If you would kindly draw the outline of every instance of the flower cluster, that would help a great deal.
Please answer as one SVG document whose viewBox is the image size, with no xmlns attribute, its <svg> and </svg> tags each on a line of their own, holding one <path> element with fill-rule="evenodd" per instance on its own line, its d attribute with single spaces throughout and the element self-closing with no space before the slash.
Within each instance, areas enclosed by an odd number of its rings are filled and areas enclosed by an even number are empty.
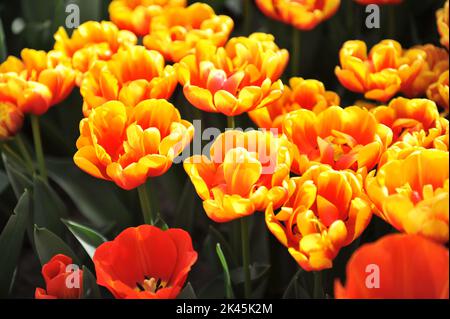
<svg viewBox="0 0 450 319">
<path fill-rule="evenodd" d="M 109 7 L 111 21 L 85 22 L 69 36 L 62 27 L 56 32 L 54 48 L 48 52 L 23 48 L 20 59 L 10 56 L 0 66 L 0 141 L 2 146 L 21 130 L 25 114 L 32 114 L 34 126 L 37 118 L 62 101 L 78 86 L 83 100 L 74 164 L 92 177 L 112 182 L 123 190 L 137 189 L 146 225 L 121 229 L 113 240 L 104 242 L 90 252 L 95 269 L 95 281 L 110 291 L 115 298 L 177 298 L 197 257 L 190 234 L 183 230 L 156 225 L 146 188 L 149 179 L 165 174 L 194 137 L 194 125 L 182 118 L 176 105 L 183 96 L 197 110 L 228 116 L 229 128 L 215 138 L 203 154 L 194 154 L 183 161 L 184 170 L 201 200 L 207 216 L 216 223 L 225 223 L 240 219 L 242 244 L 246 296 L 250 297 L 251 279 L 249 261 L 248 218 L 265 218 L 265 227 L 287 250 L 300 267 L 307 271 L 319 271 L 331 268 L 341 249 L 355 242 L 369 226 L 374 213 L 400 233 L 389 235 L 357 250 L 347 265 L 347 283 L 334 282 L 336 298 L 393 297 L 448 298 L 449 193 L 449 123 L 445 116 L 449 108 L 449 63 L 448 50 L 429 44 L 404 49 L 399 42 L 389 39 L 378 42 L 368 53 L 365 41 L 353 40 L 344 43 L 339 53 L 340 65 L 335 68 L 335 75 L 343 87 L 384 105 L 364 101 L 345 106 L 337 92 L 327 90 L 321 81 L 294 76 L 284 86 L 282 75 L 288 63 L 290 52 L 277 46 L 274 35 L 260 32 L 229 38 L 235 23 L 230 17 L 216 14 L 208 4 L 197 3 L 187 6 L 186 0 L 113 0 Z M 46 288 L 36 288 L 35 297 L 39 299 L 83 298 L 86 293 L 83 279 L 93 277 L 88 268 L 73 268 L 74 256 L 57 254 L 44 259 L 42 270 Z M 256 5 L 268 16 L 303 30 L 309 30 L 333 16 L 340 6 L 340 0 L 303 1 L 257 0 Z M 371 290 L 363 287 L 366 265 L 374 263 L 383 268 L 382 290 Z M 435 14 L 442 45 L 448 47 L 448 2 Z M 246 113 L 261 130 L 241 130 L 234 127 L 234 118 Z M 36 157 L 43 177 L 46 161 L 36 147 Z M 402 0 L 386 1 L 357 0 L 358 3 L 400 4 Z M 175 103 L 169 102 L 178 84 L 182 85 Z M 403 278 L 394 284 L 393 277 L 400 272 Z M 66 282 L 73 278 L 79 283 L 69 287 Z M 39 131 L 33 126 L 34 138 Z M 35 173 L 31 158 L 30 171 Z"/>
</svg>

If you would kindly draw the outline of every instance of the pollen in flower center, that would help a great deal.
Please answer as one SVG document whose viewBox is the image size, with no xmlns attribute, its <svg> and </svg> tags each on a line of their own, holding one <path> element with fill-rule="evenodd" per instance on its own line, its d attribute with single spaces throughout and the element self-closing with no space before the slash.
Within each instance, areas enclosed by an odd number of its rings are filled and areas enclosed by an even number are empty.
<svg viewBox="0 0 450 319">
<path fill-rule="evenodd" d="M 166 287 L 167 283 L 167 282 L 162 281 L 161 279 L 157 279 L 153 277 L 149 278 L 145 276 L 145 280 L 141 283 L 137 282 L 136 285 L 136 290 L 141 292 L 145 291 L 155 293 L 159 290 Z"/>
</svg>

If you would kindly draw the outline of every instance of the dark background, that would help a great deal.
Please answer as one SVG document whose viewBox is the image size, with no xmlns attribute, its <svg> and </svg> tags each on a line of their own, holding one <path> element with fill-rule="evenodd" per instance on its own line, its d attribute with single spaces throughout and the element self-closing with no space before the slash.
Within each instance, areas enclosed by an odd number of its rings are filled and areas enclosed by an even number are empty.
<svg viewBox="0 0 450 319">
<path fill-rule="evenodd" d="M 78 136 L 78 124 L 82 117 L 81 107 L 82 103 L 77 88 L 68 99 L 52 109 L 42 117 L 42 133 L 52 184 L 67 207 L 70 218 L 98 230 L 110 240 L 127 226 L 134 226 L 142 223 L 137 192 L 120 190 L 111 183 L 97 180 L 80 171 L 71 160 L 76 150 L 75 143 Z M 340 8 L 336 15 L 313 30 L 301 33 L 300 70 L 299 76 L 323 81 L 327 89 L 336 91 L 341 97 L 342 106 L 351 105 L 359 96 L 345 90 L 335 78 L 334 69 L 338 62 L 338 52 L 344 41 L 352 39 L 363 39 L 369 47 L 383 39 L 390 38 L 397 40 L 406 48 L 418 44 L 432 43 L 439 46 L 439 36 L 436 28 L 435 11 L 444 5 L 444 0 L 404 0 L 400 6 L 381 6 L 381 29 L 366 29 L 364 22 L 366 17 L 365 8 L 351 0 L 342 0 Z M 238 267 L 241 263 L 239 255 L 233 256 L 234 245 L 239 246 L 239 238 L 229 238 L 234 223 L 216 224 L 208 219 L 196 194 L 181 165 L 174 165 L 168 173 L 149 182 L 154 202 L 158 206 L 162 217 L 170 227 L 180 227 L 190 232 L 200 258 L 189 277 L 197 296 L 206 298 L 223 297 L 224 293 L 221 267 L 215 252 L 215 243 L 220 242 L 231 268 L 237 297 L 242 293 L 242 273 Z M 94 0 L 0 0 L 0 52 L 0 61 L 4 60 L 5 54 L 19 56 L 21 49 L 26 47 L 47 50 L 53 47 L 53 34 L 66 19 L 65 6 L 69 3 L 76 3 L 80 6 L 81 22 L 89 20 L 108 20 L 107 8 L 110 1 Z M 301 271 L 293 259 L 265 228 L 263 213 L 256 213 L 251 219 L 251 244 L 255 297 L 288 298 L 311 297 L 313 274 Z M 245 26 L 243 5 L 245 1 L 250 1 L 248 29 L 252 32 L 259 31 L 274 34 L 278 45 L 291 51 L 292 27 L 269 19 L 260 12 L 251 0 L 216 0 L 205 2 L 213 6 L 217 13 L 231 16 L 235 22 L 233 36 L 249 34 Z M 33 297 L 35 288 L 44 284 L 40 274 L 40 264 L 26 238 L 11 297 Z M 336 259 L 333 269 L 324 271 L 325 294 L 332 297 L 334 278 L 343 278 L 346 263 L 352 252 L 361 244 L 375 240 L 393 229 L 375 216 L 365 233 L 349 247 L 344 248 Z M 0 163 L 0 230 L 6 222 L 17 202 L 13 190 L 7 185 L 3 165 Z M 183 99 L 179 86 L 171 101 L 180 109 L 183 118 L 192 121 L 199 114 Z M 212 126 L 224 129 L 227 121 L 223 115 L 202 113 L 202 128 Z M 92 268 L 92 263 L 74 238 L 68 232 L 64 239 L 74 247 L 86 265 Z M 254 126 L 244 114 L 237 119 L 237 125 L 243 127 Z M 31 143 L 30 127 L 27 121 L 24 126 L 24 136 Z M 286 80 L 291 76 L 288 66 L 282 79 Z M 80 202 L 87 203 L 84 207 Z"/>
</svg>

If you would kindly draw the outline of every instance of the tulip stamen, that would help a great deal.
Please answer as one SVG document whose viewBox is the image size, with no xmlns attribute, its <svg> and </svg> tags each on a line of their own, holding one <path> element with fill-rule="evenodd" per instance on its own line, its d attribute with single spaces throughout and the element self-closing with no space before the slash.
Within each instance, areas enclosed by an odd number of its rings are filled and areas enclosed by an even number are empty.
<svg viewBox="0 0 450 319">
<path fill-rule="evenodd" d="M 156 279 L 153 277 L 148 278 L 150 277 L 145 276 L 145 278 L 143 282 L 142 283 L 136 282 L 137 290 L 141 292 L 145 291 L 155 293 L 159 290 L 166 287 L 167 283 L 161 280 L 160 278 Z"/>
</svg>

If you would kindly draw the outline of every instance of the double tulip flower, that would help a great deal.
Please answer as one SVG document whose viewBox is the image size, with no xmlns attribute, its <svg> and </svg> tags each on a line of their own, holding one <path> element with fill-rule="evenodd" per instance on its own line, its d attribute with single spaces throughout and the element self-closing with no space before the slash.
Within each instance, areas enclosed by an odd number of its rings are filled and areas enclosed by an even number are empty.
<svg viewBox="0 0 450 319">
<path fill-rule="evenodd" d="M 149 34 L 144 37 L 143 42 L 146 47 L 161 52 L 167 61 L 177 62 L 187 55 L 194 53 L 196 44 L 202 39 L 209 41 L 216 46 L 222 46 L 226 43 L 235 23 L 230 17 L 223 15 L 216 15 L 211 7 L 204 3 L 195 3 L 186 8 L 180 7 L 175 7 L 167 9 L 162 15 L 155 17 L 151 20 Z"/>
<path fill-rule="evenodd" d="M 449 172 L 448 168 L 449 156 L 448 151 L 432 149 L 417 149 L 412 152 L 391 160 L 376 171 L 370 172 L 366 179 L 366 191 L 376 208 L 375 212 L 381 217 L 400 231 L 412 234 L 419 234 L 441 243 L 446 243 L 449 239 Z"/>
<path fill-rule="evenodd" d="M 445 109 L 445 112 L 449 113 L 449 71 L 447 70 L 440 75 L 437 81 L 429 86 L 427 90 L 427 97 L 435 102 L 440 106 Z"/>
<path fill-rule="evenodd" d="M 448 151 L 448 131 L 449 127 L 448 122 L 445 118 L 440 117 L 436 104 L 432 101 L 425 99 L 415 99 L 398 98 L 391 100 L 388 106 L 379 106 L 372 109 L 371 110 L 378 122 L 392 129 L 394 146 L 398 146 L 402 148 L 413 146 L 418 146 L 426 148 L 435 148 Z"/>
<path fill-rule="evenodd" d="M 311 167 L 300 177 L 296 177 L 292 179 L 295 183 L 295 191 L 287 202 L 283 204 L 279 212 L 275 214 L 273 205 L 269 205 L 265 213 L 267 227 L 272 233 L 288 250 L 291 255 L 303 269 L 310 271 L 331 268 L 333 260 L 341 248 L 348 245 L 362 233 L 370 222 L 372 212 L 369 201 L 363 190 L 362 176 L 348 170 L 337 171 L 326 165 L 319 164 Z"/>
<path fill-rule="evenodd" d="M 368 99 L 386 102 L 400 91 L 410 98 L 425 94 L 428 86 L 435 82 L 444 71 L 448 69 L 448 54 L 445 50 L 429 45 L 415 47 L 405 51 L 399 43 L 393 40 L 383 40 L 372 48 L 368 56 L 366 44 L 358 40 L 346 41 L 339 53 L 341 66 L 337 66 L 335 70 L 336 75 L 343 86 L 352 91 L 362 93 Z"/>
<path fill-rule="evenodd" d="M 289 178 L 289 171 L 292 159 L 292 146 L 285 137 L 277 137 L 268 131 L 255 131 L 243 132 L 235 130 L 228 130 L 217 138 L 211 146 L 209 159 L 206 155 L 195 155 L 185 160 L 184 167 L 192 182 L 198 194 L 203 201 L 203 206 L 208 216 L 216 222 L 225 222 L 250 215 L 257 211 L 264 211 L 270 202 L 277 209 L 287 200 L 294 190 L 293 182 Z"/>
<path fill-rule="evenodd" d="M 128 30 L 139 36 L 143 36 L 148 34 L 151 22 L 153 18 L 162 14 L 167 10 L 171 8 L 177 8 L 186 7 L 187 1 L 185 0 L 113 0 L 109 6 L 109 12 L 111 21 L 117 25 L 121 29 Z"/>
<path fill-rule="evenodd" d="M 309 79 L 305 79 L 298 77 L 294 77 L 289 80 L 289 86 L 285 86 L 283 95 L 277 100 L 266 107 L 255 110 L 248 113 L 249 117 L 261 128 L 269 129 L 276 128 L 281 132 L 282 128 L 282 123 L 285 117 L 288 113 L 298 109 L 308 109 L 318 114 L 330 106 L 340 104 L 340 98 L 334 91 L 326 91 L 323 83 L 317 80 Z"/>
<path fill-rule="evenodd" d="M 378 123 L 375 117 L 366 109 L 355 106 L 344 108 L 332 106 L 318 114 L 305 109 L 301 109 L 288 114 L 283 123 L 283 131 L 291 142 L 296 146 L 292 171 L 298 174 L 304 173 L 311 165 L 319 163 L 326 164 L 338 170 L 350 169 L 364 173 L 374 168 L 383 153 L 392 141 L 392 131 L 384 125 Z"/>
<path fill-rule="evenodd" d="M 200 41 L 196 47 L 196 52 L 183 58 L 175 67 L 186 98 L 190 103 L 199 109 L 208 112 L 222 113 L 228 116 L 234 116 L 266 106 L 273 102 L 281 96 L 283 91 L 283 84 L 279 79 L 288 61 L 288 51 L 280 48 L 275 44 L 273 35 L 261 33 L 255 33 L 247 37 L 239 37 L 230 39 L 224 47 L 217 47 L 208 41 Z"/>
<path fill-rule="evenodd" d="M 136 105 L 140 102 L 149 99 L 169 99 L 171 96 L 177 84 L 177 79 L 175 71 L 172 66 L 165 66 L 165 62 L 163 57 L 159 52 L 151 50 L 147 50 L 142 46 L 134 46 L 128 48 L 122 49 L 117 53 L 113 55 L 109 61 L 97 61 L 95 64 L 85 76 L 81 84 L 80 91 L 83 98 L 83 112 L 85 116 L 88 116 L 92 109 L 103 104 L 108 101 L 117 100 L 131 107 Z"/>
<path fill-rule="evenodd" d="M 117 52 L 120 48 L 125 48 L 137 44 L 137 38 L 132 32 L 119 30 L 114 23 L 107 21 L 98 22 L 94 21 L 89 21 L 82 24 L 74 31 L 70 38 L 64 28 L 60 27 L 54 36 L 55 40 L 54 50 L 58 51 L 64 56 L 71 60 L 72 68 L 77 71 L 77 85 L 80 85 L 84 73 L 86 73 L 97 60 L 109 60 L 113 54 Z"/>
<path fill-rule="evenodd" d="M 70 66 L 70 61 L 57 51 L 44 52 L 31 49 L 23 49 L 21 52 L 21 59 L 11 56 L 4 62 L 0 65 L 0 101 L 9 103 L 15 105 L 22 113 L 30 113 L 36 115 L 41 115 L 47 112 L 49 108 L 65 99 L 74 87 L 75 73 Z"/>
<path fill-rule="evenodd" d="M 88 117 L 82 120 L 80 124 L 80 136 L 77 141 L 78 150 L 74 157 L 75 164 L 86 172 L 98 178 L 114 181 L 119 187 L 129 190 L 144 184 L 148 177 L 163 175 L 171 166 L 174 158 L 190 143 L 194 133 L 193 124 L 181 119 L 179 112 L 174 106 L 165 100 L 151 99 L 140 102 L 135 107 L 125 106 L 121 101 L 110 101 L 92 110 Z"/>
<path fill-rule="evenodd" d="M 268 17 L 290 24 L 296 28 L 303 30 L 309 30 L 315 28 L 320 23 L 328 19 L 334 15 L 339 8 L 340 4 L 340 0 L 318 0 L 306 1 L 284 0 L 256 0 L 256 3 L 260 10 Z"/>
</svg>

